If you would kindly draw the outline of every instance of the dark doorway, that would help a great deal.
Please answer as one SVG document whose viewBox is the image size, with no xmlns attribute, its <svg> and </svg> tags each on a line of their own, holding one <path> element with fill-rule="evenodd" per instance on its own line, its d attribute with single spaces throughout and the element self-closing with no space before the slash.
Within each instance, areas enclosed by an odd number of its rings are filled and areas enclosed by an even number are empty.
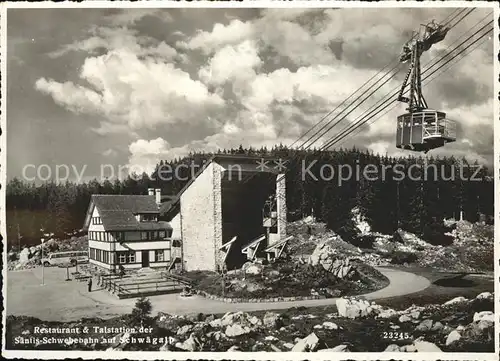
<svg viewBox="0 0 500 361">
<path fill-rule="evenodd" d="M 149 267 L 150 263 L 149 258 L 149 251 L 142 251 L 142 267 Z"/>
</svg>

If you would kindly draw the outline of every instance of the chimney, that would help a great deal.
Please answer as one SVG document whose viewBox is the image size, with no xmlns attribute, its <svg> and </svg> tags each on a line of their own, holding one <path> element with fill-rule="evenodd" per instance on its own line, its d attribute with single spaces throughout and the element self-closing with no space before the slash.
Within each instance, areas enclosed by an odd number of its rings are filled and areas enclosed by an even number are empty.
<svg viewBox="0 0 500 361">
<path fill-rule="evenodd" d="M 154 189 L 152 188 L 148 188 L 148 194 L 149 196 L 153 196 L 155 195 L 154 193 Z"/>
<path fill-rule="evenodd" d="M 161 204 L 161 189 L 155 189 L 156 202 L 158 205 Z"/>
</svg>

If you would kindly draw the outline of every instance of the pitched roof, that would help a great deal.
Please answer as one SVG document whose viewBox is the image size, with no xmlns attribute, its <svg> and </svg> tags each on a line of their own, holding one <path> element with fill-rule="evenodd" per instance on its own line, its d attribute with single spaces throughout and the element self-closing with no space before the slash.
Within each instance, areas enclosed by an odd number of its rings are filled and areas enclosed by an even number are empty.
<svg viewBox="0 0 500 361">
<path fill-rule="evenodd" d="M 197 172 L 184 186 L 175 197 L 171 201 L 166 203 L 165 206 L 161 207 L 161 214 L 163 215 L 170 216 L 173 212 L 177 211 L 181 196 L 191 185 L 201 173 L 203 173 L 208 166 L 213 162 L 217 163 L 226 168 L 230 165 L 234 165 L 237 164 L 240 168 L 236 171 L 249 172 L 262 172 L 278 174 L 281 173 L 270 167 L 265 170 L 260 170 L 258 161 L 262 160 L 265 161 L 276 160 L 276 157 L 261 156 L 261 157 L 237 154 L 214 154 L 209 160 L 205 162 L 201 168 Z"/>
<path fill-rule="evenodd" d="M 139 222 L 134 215 L 141 213 L 159 214 L 159 209 L 156 202 L 155 196 L 143 195 L 92 195 L 91 204 L 88 211 L 92 213 L 93 205 L 97 207 L 105 230 L 149 230 L 172 229 L 168 222 Z"/>
<path fill-rule="evenodd" d="M 132 212 L 133 214 L 142 213 L 158 213 L 158 208 L 155 196 L 143 195 L 93 195 L 92 198 L 94 204 L 98 206 L 99 211 L 107 211 L 126 210 Z"/>
</svg>

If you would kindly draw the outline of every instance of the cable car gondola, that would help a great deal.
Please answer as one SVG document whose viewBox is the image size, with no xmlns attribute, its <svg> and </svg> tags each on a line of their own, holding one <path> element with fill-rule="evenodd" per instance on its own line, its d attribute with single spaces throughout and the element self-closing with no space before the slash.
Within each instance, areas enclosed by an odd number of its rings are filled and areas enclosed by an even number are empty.
<svg viewBox="0 0 500 361">
<path fill-rule="evenodd" d="M 429 109 L 422 93 L 421 79 L 420 58 L 423 52 L 429 50 L 432 45 L 443 40 L 449 29 L 437 24 L 434 21 L 424 26 L 424 31 L 413 35 L 412 39 L 403 46 L 403 52 L 400 58 L 400 62 L 406 62 L 411 59 L 411 64 L 398 96 L 398 100 L 409 104 L 407 113 L 398 116 L 397 121 L 396 144 L 398 148 L 428 153 L 429 150 L 441 147 L 448 143 L 456 140 L 456 127 L 455 123 L 447 118 L 444 112 Z M 406 89 L 409 82 L 409 96 L 405 97 Z"/>
<path fill-rule="evenodd" d="M 456 130 L 454 122 L 446 118 L 446 113 L 429 109 L 423 109 L 420 111 L 409 112 L 397 117 L 398 124 L 397 128 L 396 145 L 399 148 L 409 150 L 426 152 L 432 149 L 438 148 L 443 146 L 447 143 L 455 141 L 456 137 Z"/>
</svg>

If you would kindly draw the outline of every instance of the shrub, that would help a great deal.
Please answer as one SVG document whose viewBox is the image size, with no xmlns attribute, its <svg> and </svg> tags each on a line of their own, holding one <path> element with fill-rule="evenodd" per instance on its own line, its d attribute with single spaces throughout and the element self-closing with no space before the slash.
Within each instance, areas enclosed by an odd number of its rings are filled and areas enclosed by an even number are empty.
<svg viewBox="0 0 500 361">
<path fill-rule="evenodd" d="M 136 325 L 140 325 L 141 327 L 150 322 L 151 320 L 152 305 L 149 299 L 142 297 L 137 300 L 131 314 L 131 321 Z"/>
<path fill-rule="evenodd" d="M 408 252 L 397 251 L 392 254 L 391 259 L 391 263 L 401 265 L 406 263 L 408 264 L 416 262 L 418 258 L 416 254 Z"/>
</svg>

